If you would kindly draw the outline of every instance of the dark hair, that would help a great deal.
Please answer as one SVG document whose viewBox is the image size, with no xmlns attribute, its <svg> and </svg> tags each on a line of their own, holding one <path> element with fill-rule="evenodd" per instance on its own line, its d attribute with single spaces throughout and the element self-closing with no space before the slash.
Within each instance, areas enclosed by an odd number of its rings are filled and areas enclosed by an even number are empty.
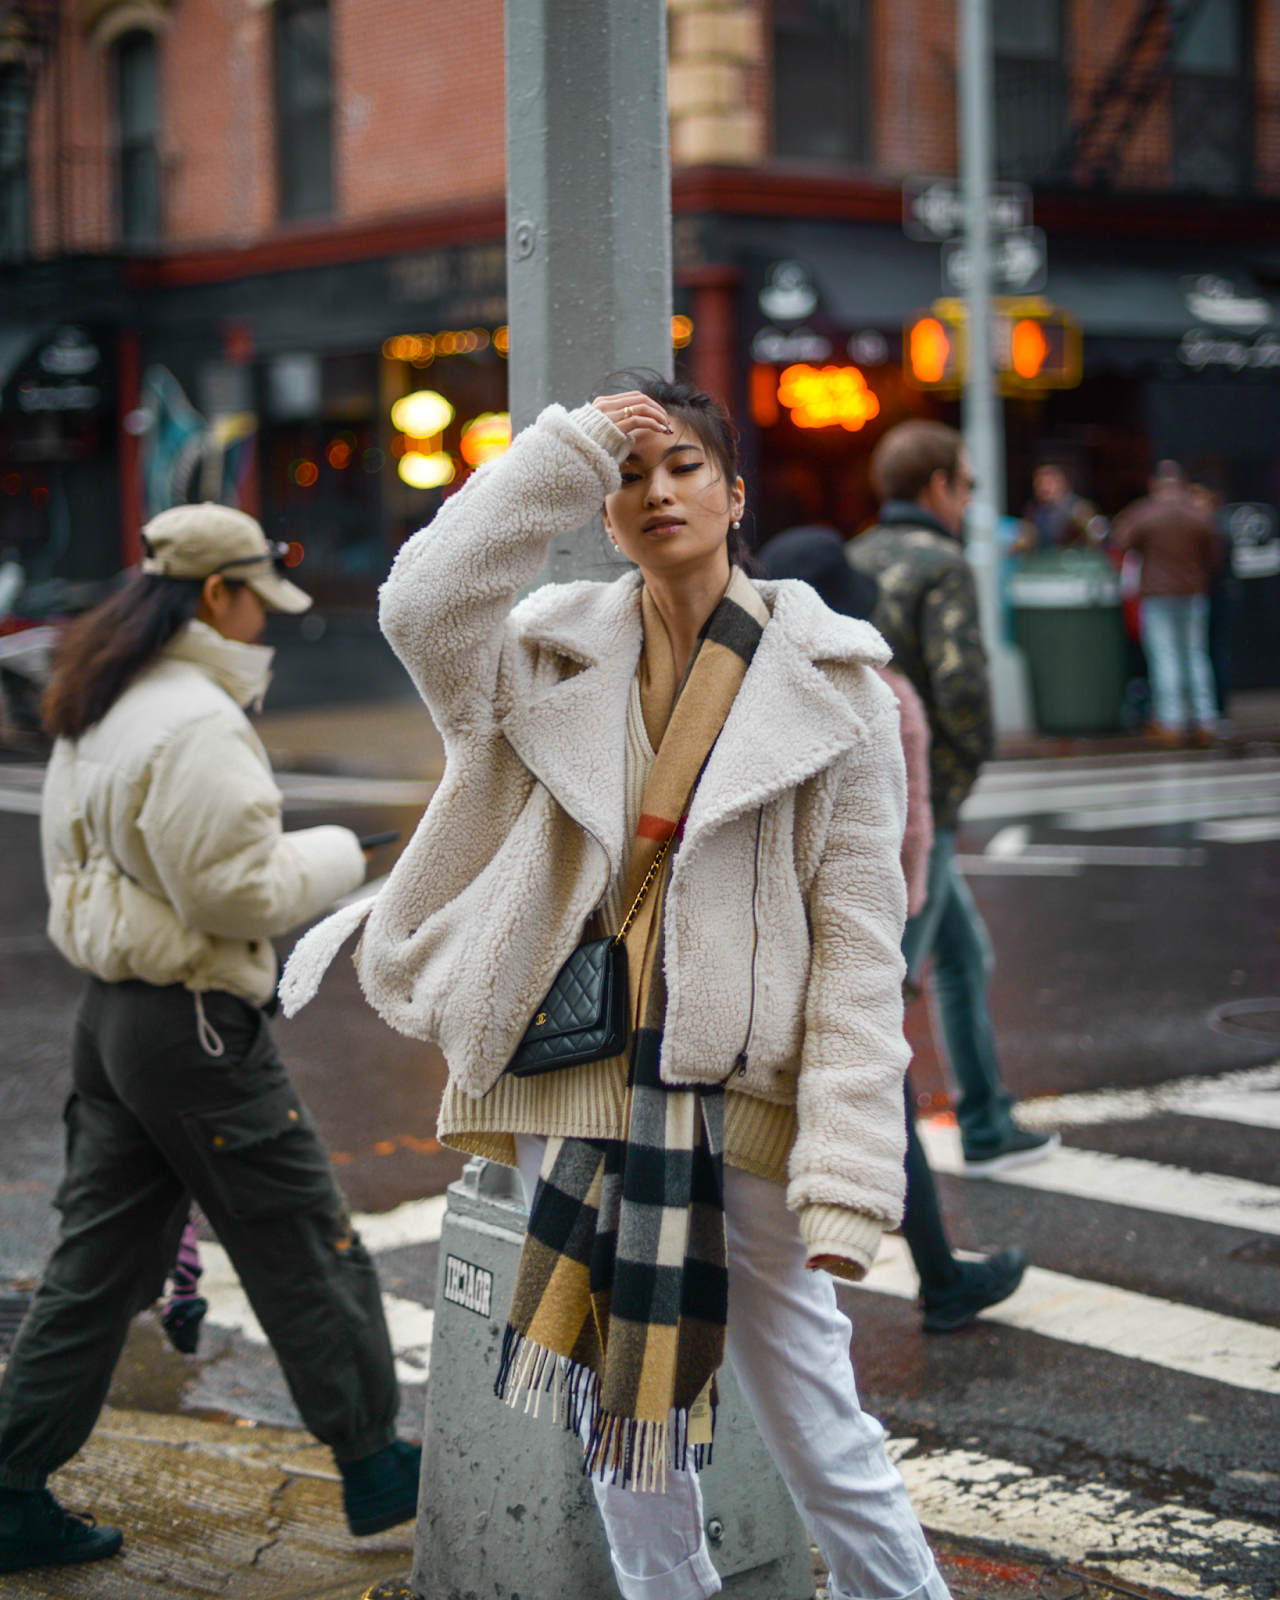
<svg viewBox="0 0 1280 1600">
<path fill-rule="evenodd" d="M 916 500 L 928 486 L 937 470 L 944 471 L 949 483 L 954 482 L 963 443 L 962 435 L 955 429 L 934 421 L 912 419 L 897 425 L 884 434 L 872 454 L 870 472 L 873 487 L 882 500 Z"/>
<path fill-rule="evenodd" d="M 658 372 L 647 369 L 630 369 L 610 375 L 601 392 L 637 390 L 656 402 L 690 429 L 719 467 L 729 493 L 740 474 L 737 430 L 726 408 L 712 396 L 687 383 L 666 380 Z M 757 565 L 748 539 L 742 528 L 729 527 L 727 539 L 728 556 L 732 564 L 751 570 Z"/>
<path fill-rule="evenodd" d="M 138 573 L 121 589 L 70 625 L 56 650 L 51 678 L 41 701 L 45 730 L 53 737 L 76 738 L 102 719 L 134 678 L 197 613 L 202 591 L 202 581 Z"/>
</svg>

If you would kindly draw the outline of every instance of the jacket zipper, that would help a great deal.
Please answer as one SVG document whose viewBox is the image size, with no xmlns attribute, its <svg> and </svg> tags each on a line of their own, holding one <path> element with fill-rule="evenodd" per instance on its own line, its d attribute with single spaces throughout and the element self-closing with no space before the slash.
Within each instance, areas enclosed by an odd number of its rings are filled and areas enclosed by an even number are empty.
<svg viewBox="0 0 1280 1600">
<path fill-rule="evenodd" d="M 752 902 L 752 951 L 750 967 L 750 999 L 747 1032 L 742 1047 L 734 1061 L 738 1077 L 746 1074 L 750 1047 L 753 1035 L 756 1004 L 756 979 L 759 932 L 757 899 L 759 886 L 763 820 L 763 805 L 758 810 Z"/>
</svg>

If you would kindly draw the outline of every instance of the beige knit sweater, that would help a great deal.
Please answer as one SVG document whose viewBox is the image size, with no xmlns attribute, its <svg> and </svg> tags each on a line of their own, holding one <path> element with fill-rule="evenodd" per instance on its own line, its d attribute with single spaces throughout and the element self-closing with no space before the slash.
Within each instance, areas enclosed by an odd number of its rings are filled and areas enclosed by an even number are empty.
<svg viewBox="0 0 1280 1600">
<path fill-rule="evenodd" d="M 524 1079 L 504 1075 L 483 1099 L 470 1098 L 450 1080 L 443 1096 L 437 1135 L 446 1145 L 508 1165 L 516 1165 L 515 1135 L 603 1139 L 622 1137 L 627 1060 L 617 1058 Z M 795 1105 L 777 1104 L 728 1088 L 725 1109 L 725 1163 L 783 1185 L 788 1181 L 787 1163 L 797 1128 Z M 875 1250 L 866 1217 L 834 1206 L 815 1206 L 806 1211 L 803 1230 L 809 1257 L 837 1257 L 848 1266 L 841 1275 L 859 1280 Z M 638 674 L 632 684 L 627 716 L 625 773 L 628 841 L 635 836 L 645 789 L 655 756 L 644 724 Z M 629 862 L 623 859 L 600 907 L 601 936 L 619 928 L 628 909 L 622 902 Z"/>
</svg>

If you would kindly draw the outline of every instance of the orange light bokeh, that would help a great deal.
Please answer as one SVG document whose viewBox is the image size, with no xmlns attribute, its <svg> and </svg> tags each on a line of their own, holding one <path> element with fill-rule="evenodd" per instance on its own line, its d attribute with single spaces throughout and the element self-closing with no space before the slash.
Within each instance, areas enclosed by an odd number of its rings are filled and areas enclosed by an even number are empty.
<svg viewBox="0 0 1280 1600">
<path fill-rule="evenodd" d="M 1018 377 L 1028 379 L 1036 377 L 1041 371 L 1049 352 L 1049 346 L 1039 322 L 1029 318 L 1018 321 L 1012 330 L 1011 351 L 1013 368 Z"/>
<path fill-rule="evenodd" d="M 694 325 L 691 319 L 685 315 L 675 314 L 671 320 L 671 333 L 673 349 L 685 349 L 689 344 L 693 336 Z"/>
<path fill-rule="evenodd" d="M 791 412 L 791 420 L 799 428 L 814 429 L 839 425 L 849 432 L 858 431 L 880 412 L 880 401 L 868 387 L 860 368 L 829 366 L 819 369 L 805 363 L 788 366 L 781 374 L 776 397 Z"/>
<path fill-rule="evenodd" d="M 302 460 L 294 464 L 292 476 L 299 487 L 308 488 L 314 485 L 319 479 L 319 470 L 315 463 L 308 460 Z"/>
<path fill-rule="evenodd" d="M 510 416 L 506 413 L 484 413 L 468 423 L 462 432 L 459 449 L 464 459 L 471 467 L 477 467 L 504 454 L 510 446 L 512 434 Z"/>
<path fill-rule="evenodd" d="M 757 363 L 752 366 L 750 373 L 750 406 L 752 417 L 757 426 L 764 428 L 774 426 L 779 420 L 778 388 L 776 368 L 771 364 Z"/>
<path fill-rule="evenodd" d="M 304 547 L 298 541 L 290 541 L 283 557 L 283 563 L 286 568 L 293 568 L 301 564 L 305 554 Z"/>
<path fill-rule="evenodd" d="M 933 318 L 921 318 L 911 329 L 909 343 L 909 359 L 912 373 L 921 383 L 940 383 L 945 376 L 947 361 L 951 351 L 951 339 L 939 320 Z"/>
</svg>

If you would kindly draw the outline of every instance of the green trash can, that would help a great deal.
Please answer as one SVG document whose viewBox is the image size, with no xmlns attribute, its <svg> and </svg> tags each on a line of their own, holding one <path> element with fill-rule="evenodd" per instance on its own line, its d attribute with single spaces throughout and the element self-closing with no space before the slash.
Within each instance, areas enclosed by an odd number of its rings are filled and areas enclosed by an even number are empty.
<svg viewBox="0 0 1280 1600">
<path fill-rule="evenodd" d="M 1010 597 L 1014 611 L 1016 638 L 1028 661 L 1037 726 L 1042 733 L 1083 734 L 1115 731 L 1120 728 L 1126 668 L 1119 576 L 1102 551 L 1070 548 L 1036 553 L 1026 558 L 1010 580 Z"/>
</svg>

